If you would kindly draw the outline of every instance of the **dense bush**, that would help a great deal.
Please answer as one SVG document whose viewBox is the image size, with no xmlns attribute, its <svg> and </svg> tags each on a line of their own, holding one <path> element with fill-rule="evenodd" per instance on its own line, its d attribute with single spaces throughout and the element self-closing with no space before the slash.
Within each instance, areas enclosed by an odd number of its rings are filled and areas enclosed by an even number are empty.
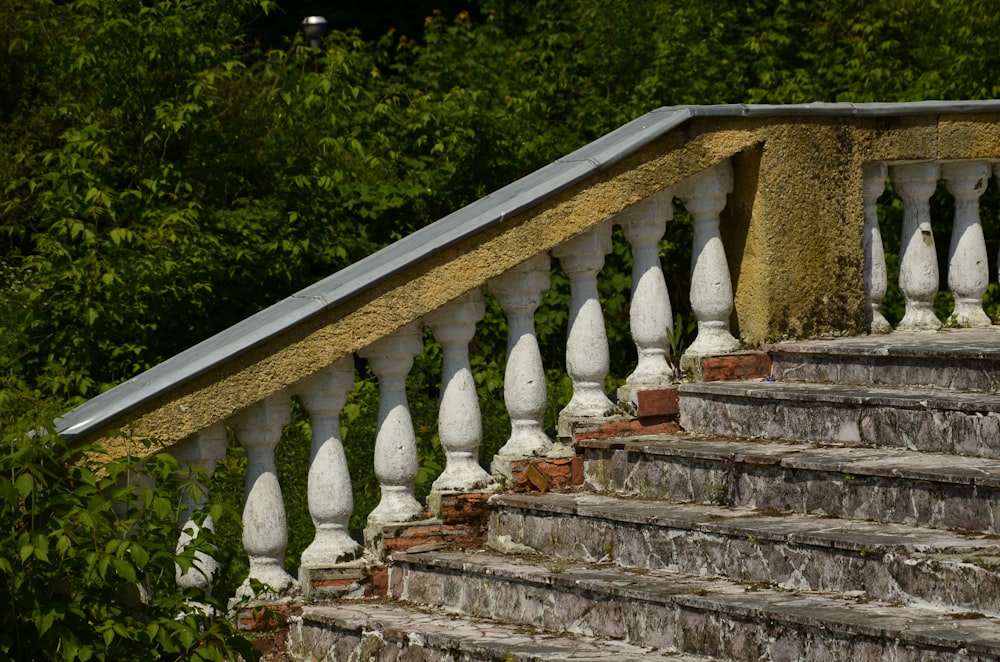
<svg viewBox="0 0 1000 662">
<path fill-rule="evenodd" d="M 177 523 L 183 493 L 197 497 L 199 475 L 183 470 L 168 454 L 156 454 L 141 463 L 129 457 L 109 459 L 98 448 L 69 448 L 53 435 L 27 437 L 25 427 L 6 420 L 0 455 L 0 601 L 0 660 L 205 660 L 257 659 L 251 643 L 226 616 L 226 604 L 195 588 L 180 593 L 175 583 L 175 565 L 191 569 L 196 551 L 216 552 L 212 534 L 207 529 L 178 554 L 177 549 Z M 224 522 L 239 515 L 217 505 L 202 513 Z M 9 387 L 5 392 L 8 398 L 17 390 Z M 148 488 L 154 480 L 159 489 Z"/>
<path fill-rule="evenodd" d="M 472 12 L 429 16 L 421 34 L 332 32 L 321 51 L 275 37 L 265 27 L 283 4 L 259 0 L 0 0 L 0 263 L 0 354 L 6 539 L 1 569 L 12 607 L 3 628 L 9 657 L 33 640 L 51 656 L 125 656 L 141 642 L 172 656 L 188 634 L 203 632 L 205 656 L 233 634 L 217 621 L 165 623 L 180 598 L 170 595 L 171 508 L 163 494 L 113 486 L 135 468 L 132 463 L 80 464 L 63 446 L 26 440 L 20 414 L 42 418 L 43 401 L 57 414 L 280 299 L 659 105 L 990 98 L 1000 93 L 1000 16 L 988 0 L 884 0 L 822 4 L 805 0 L 639 0 L 622 4 L 592 0 L 470 0 Z M 489 459 L 510 430 L 501 401 L 506 324 L 496 302 L 490 297 L 471 357 L 485 417 L 483 459 Z M 371 466 L 378 388 L 362 361 L 342 420 L 354 483 L 357 528 L 379 497 Z M 309 442 L 308 416 L 297 403 L 278 454 L 292 534 L 287 560 L 293 566 L 312 533 L 302 485 Z M 429 340 L 408 387 L 422 458 L 418 489 L 427 490 L 443 460 L 435 424 L 441 351 Z M 635 351 L 626 340 L 630 255 L 619 233 L 600 285 L 614 354 L 609 389 L 630 370 Z M 536 322 L 550 380 L 549 425 L 568 394 L 563 368 L 568 281 L 557 265 Z M 690 219 L 678 212 L 660 251 L 683 335 L 692 332 L 687 303 Z M 219 520 L 220 595 L 228 595 L 246 572 L 237 519 Z M 211 483 L 217 503 L 239 508 L 244 458 L 236 442 Z M 880 205 L 891 270 L 898 241 L 901 205 L 889 190 Z M 997 186 L 992 184 L 982 204 L 993 275 L 999 235 Z M 128 587 L 143 576 L 154 601 L 126 610 Z M 163 480 L 176 480 L 168 459 L 156 459 L 148 468 Z M 107 497 L 152 506 L 118 516 Z M 890 319 L 902 316 L 899 292 L 891 288 L 885 306 Z M 946 193 L 933 202 L 947 234 L 950 211 Z M 92 539 L 82 535 L 79 522 L 97 521 Z M 996 316 L 1000 303 L 994 282 L 988 308 Z M 49 537 L 50 523 L 65 537 Z"/>
</svg>

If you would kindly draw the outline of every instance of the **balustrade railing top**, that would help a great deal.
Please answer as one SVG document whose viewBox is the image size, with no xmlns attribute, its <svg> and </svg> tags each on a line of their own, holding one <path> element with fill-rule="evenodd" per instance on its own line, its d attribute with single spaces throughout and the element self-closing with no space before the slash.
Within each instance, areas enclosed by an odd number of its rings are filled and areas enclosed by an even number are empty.
<svg viewBox="0 0 1000 662">
<path fill-rule="evenodd" d="M 657 195 L 684 199 L 693 176 L 725 162 L 733 174 L 723 224 L 729 274 L 717 273 L 718 261 L 691 265 L 737 285 L 726 306 L 716 306 L 716 293 L 692 292 L 692 300 L 706 296 L 704 324 L 723 329 L 720 342 L 731 349 L 736 343 L 727 326 L 735 295 L 739 338 L 751 346 L 780 335 L 799 336 L 823 332 L 856 333 L 865 329 L 863 164 L 1000 158 L 1000 101 L 968 102 L 936 101 L 899 104 L 810 104 L 795 106 L 700 106 L 657 109 L 578 150 L 280 302 L 72 410 L 56 422 L 58 433 L 71 442 L 97 439 L 115 427 L 171 444 L 191 437 L 411 323 L 471 290 L 550 250 L 569 258 L 565 242 Z M 708 233 L 700 241 L 711 250 L 719 250 L 718 212 L 708 210 Z M 654 354 L 656 342 L 636 340 Z M 121 441 L 104 440 L 112 448 Z"/>
</svg>

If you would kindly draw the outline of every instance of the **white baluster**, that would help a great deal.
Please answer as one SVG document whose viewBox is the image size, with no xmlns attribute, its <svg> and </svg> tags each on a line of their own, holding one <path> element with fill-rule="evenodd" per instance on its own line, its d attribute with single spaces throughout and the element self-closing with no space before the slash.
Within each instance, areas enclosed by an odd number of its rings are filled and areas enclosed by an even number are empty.
<svg viewBox="0 0 1000 662">
<path fill-rule="evenodd" d="M 880 163 L 870 163 L 863 166 L 863 190 L 864 212 L 863 246 L 865 258 L 864 280 L 866 299 L 866 323 L 870 334 L 883 334 L 891 332 L 891 326 L 881 312 L 881 304 L 887 289 L 887 276 L 884 250 L 877 213 L 877 200 L 884 190 L 887 173 L 887 165 Z"/>
<path fill-rule="evenodd" d="M 719 215 L 726 205 L 726 197 L 733 189 L 733 177 L 730 163 L 725 161 L 683 181 L 677 189 L 677 194 L 693 218 L 694 234 L 692 258 L 690 302 L 698 323 L 698 334 L 686 353 L 692 355 L 722 354 L 739 349 L 739 343 L 730 333 L 729 322 L 733 307 L 733 291 L 727 259 L 719 228 Z"/>
<path fill-rule="evenodd" d="M 604 393 L 604 380 L 609 370 L 609 349 L 597 284 L 597 276 L 604 263 L 604 257 L 612 248 L 611 223 L 605 222 L 557 247 L 553 251 L 570 280 L 571 294 L 569 324 L 566 353 L 567 371 L 573 383 L 572 399 L 560 413 L 560 417 L 604 417 L 614 410 L 615 406 Z"/>
<path fill-rule="evenodd" d="M 890 172 L 895 189 L 904 201 L 904 216 L 899 259 L 899 285 L 904 297 L 906 306 L 905 315 L 896 329 L 903 331 L 936 330 L 942 326 L 934 313 L 933 306 L 939 283 L 939 270 L 931 225 L 929 201 L 936 189 L 939 169 L 936 163 L 917 163 L 892 166 Z"/>
<path fill-rule="evenodd" d="M 227 450 L 227 438 L 225 426 L 220 423 L 202 431 L 176 445 L 172 450 L 175 457 L 180 463 L 182 470 L 189 474 L 192 470 L 200 471 L 210 477 L 219 461 L 225 457 Z M 200 527 L 193 518 L 194 512 L 203 505 L 207 498 L 206 487 L 197 480 L 194 485 L 182 494 L 183 509 L 179 519 L 180 525 L 180 533 L 177 545 L 177 554 L 182 553 L 194 538 L 198 536 L 202 528 L 214 532 L 214 522 L 211 515 L 207 513 Z M 197 550 L 191 566 L 185 571 L 178 565 L 175 569 L 176 582 L 181 589 L 197 588 L 208 592 L 219 566 L 218 562 L 205 551 Z M 197 495 L 192 494 L 193 489 L 201 493 Z"/>
<path fill-rule="evenodd" d="M 541 302 L 543 292 L 549 287 L 550 261 L 548 254 L 542 253 L 489 282 L 488 287 L 497 298 L 507 317 L 509 330 L 505 371 L 504 400 L 511 422 L 511 436 L 498 452 L 499 456 L 522 457 L 543 455 L 552 448 L 552 440 L 543 432 L 543 420 L 547 402 L 545 373 L 535 331 L 534 314 Z"/>
<path fill-rule="evenodd" d="M 446 468 L 432 485 L 432 491 L 475 491 L 489 484 L 492 478 L 478 463 L 479 448 L 482 438 L 482 421 L 475 381 L 469 363 L 468 346 L 475 334 L 476 324 L 483 318 L 485 311 L 481 290 L 475 289 L 429 314 L 424 319 L 443 349 L 442 383 L 439 410 L 439 436 L 446 455 Z"/>
<path fill-rule="evenodd" d="M 290 419 L 290 392 L 284 388 L 238 414 L 233 420 L 238 439 L 247 452 L 247 468 L 243 518 L 243 542 L 249 558 L 249 579 L 258 580 L 278 593 L 293 589 L 298 583 L 284 570 L 284 555 L 288 539 L 286 518 L 281 489 L 276 472 L 274 450 L 280 440 L 283 427 Z M 248 582 L 238 592 L 238 597 L 253 595 Z"/>
<path fill-rule="evenodd" d="M 993 323 L 983 310 L 983 298 L 989 281 L 988 260 L 985 240 L 979 213 L 979 197 L 987 190 L 990 174 L 990 165 L 984 161 L 963 161 L 942 164 L 941 173 L 949 192 L 955 197 L 955 213 L 949 253 L 948 284 L 954 298 L 955 306 L 949 322 L 960 327 L 989 327 Z"/>
<path fill-rule="evenodd" d="M 636 367 L 626 380 L 626 384 L 632 388 L 657 386 L 671 382 L 675 376 L 673 368 L 667 359 L 670 348 L 669 334 L 674 332 L 671 306 L 659 254 L 659 241 L 664 235 L 667 222 L 673 219 L 673 196 L 671 191 L 664 191 L 647 198 L 616 218 L 632 248 L 633 261 L 630 315 L 630 331 L 636 344 L 638 358 Z"/>
<path fill-rule="evenodd" d="M 998 184 L 1000 184 L 1000 165 L 994 169 L 994 174 L 997 180 Z M 1000 253 L 998 253 L 998 279 L 1000 279 Z"/>
<path fill-rule="evenodd" d="M 421 517 L 424 510 L 414 495 L 414 485 L 419 463 L 415 434 L 406 396 L 405 382 L 414 358 L 423 348 L 423 339 L 419 324 L 414 322 L 366 347 L 360 354 L 368 359 L 373 371 L 379 380 L 380 398 L 374 462 L 375 473 L 380 483 L 381 497 L 379 504 L 369 516 L 368 524 L 412 521 Z"/>
<path fill-rule="evenodd" d="M 349 536 L 349 522 L 354 506 L 349 472 L 340 432 L 340 415 L 354 381 L 354 367 L 353 356 L 349 355 L 298 383 L 294 388 L 310 416 L 312 438 L 307 490 L 309 511 L 315 526 L 315 538 L 302 553 L 301 561 L 304 566 L 326 568 L 357 559 L 363 554 L 363 548 Z"/>
</svg>

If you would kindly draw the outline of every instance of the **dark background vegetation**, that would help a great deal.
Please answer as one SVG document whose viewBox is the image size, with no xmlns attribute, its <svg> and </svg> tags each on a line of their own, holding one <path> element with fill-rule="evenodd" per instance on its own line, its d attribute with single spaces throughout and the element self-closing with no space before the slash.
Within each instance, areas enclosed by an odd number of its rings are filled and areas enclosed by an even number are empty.
<svg viewBox="0 0 1000 662">
<path fill-rule="evenodd" d="M 56 442 L 29 441 L 25 431 L 51 424 L 52 417 L 352 262 L 660 105 L 996 98 L 1000 65 L 1000 18 L 989 0 L 817 2 L 813 0 L 640 0 L 610 3 L 599 0 L 334 1 L 302 0 L 0 0 L 0 380 L 0 423 L 4 437 L 0 579 L 0 659 L 144 659 L 152 649 L 177 659 L 217 659 L 240 639 L 214 619 L 170 625 L 179 606 L 171 590 L 176 501 L 137 491 L 118 495 L 136 508 L 116 514 L 100 496 L 111 488 Z M 342 420 L 355 491 L 357 528 L 379 496 L 371 461 L 378 388 L 361 360 Z M 484 461 L 505 441 L 509 426 L 501 403 L 506 321 L 491 299 L 471 353 L 485 419 Z M 225 563 L 215 594 L 227 598 L 246 573 L 237 518 L 244 460 L 236 442 L 210 485 L 219 527 L 217 556 Z M 309 429 L 307 413 L 297 403 L 278 452 L 290 523 L 289 566 L 294 567 L 312 532 L 303 494 Z M 422 457 L 418 489 L 425 491 L 443 462 L 435 427 L 441 351 L 429 338 L 408 385 Z M 630 256 L 618 235 L 600 283 L 614 359 L 609 388 L 628 373 L 634 350 L 626 342 Z M 550 422 L 569 393 L 562 369 L 568 287 L 557 265 L 536 322 L 550 378 Z M 691 224 L 680 209 L 660 248 L 682 336 L 693 328 L 686 301 Z M 894 265 L 902 206 L 889 188 L 880 204 L 890 265 Z M 319 50 L 305 48 L 296 27 L 309 14 L 325 15 L 334 29 Z M 992 181 L 982 209 L 993 275 L 998 245 L 997 186 Z M 942 190 L 934 200 L 943 261 L 950 224 L 950 199 Z M 141 575 L 155 598 L 138 608 L 128 590 Z M 891 291 L 885 303 L 889 317 L 901 317 L 899 292 Z M 104 466 L 110 477 L 134 472 L 127 460 Z M 171 481 L 168 459 L 149 470 Z M 993 282 L 988 306 L 997 314 Z M 120 541 L 129 529 L 145 536 Z"/>
</svg>

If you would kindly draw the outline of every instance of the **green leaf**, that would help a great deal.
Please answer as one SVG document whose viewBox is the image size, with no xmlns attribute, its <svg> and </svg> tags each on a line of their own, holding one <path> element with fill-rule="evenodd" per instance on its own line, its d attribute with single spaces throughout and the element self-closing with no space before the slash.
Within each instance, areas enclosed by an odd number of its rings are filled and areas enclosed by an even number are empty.
<svg viewBox="0 0 1000 662">
<path fill-rule="evenodd" d="M 26 499 L 31 493 L 35 484 L 34 476 L 28 472 L 24 472 L 15 481 L 14 485 L 17 492 L 21 499 Z"/>
<path fill-rule="evenodd" d="M 115 558 L 110 560 L 117 575 L 128 582 L 133 583 L 137 582 L 137 576 L 135 567 L 130 562 Z"/>
<path fill-rule="evenodd" d="M 35 535 L 34 540 L 34 555 L 40 560 L 44 562 L 49 562 L 48 550 L 49 544 L 46 535 L 40 533 Z"/>
<path fill-rule="evenodd" d="M 143 546 L 133 542 L 130 546 L 131 557 L 137 566 L 141 569 L 145 567 L 149 560 L 149 554 Z"/>
<path fill-rule="evenodd" d="M 57 615 L 55 610 L 49 610 L 35 616 L 34 621 L 39 637 L 43 636 L 53 625 L 55 623 Z"/>
</svg>

